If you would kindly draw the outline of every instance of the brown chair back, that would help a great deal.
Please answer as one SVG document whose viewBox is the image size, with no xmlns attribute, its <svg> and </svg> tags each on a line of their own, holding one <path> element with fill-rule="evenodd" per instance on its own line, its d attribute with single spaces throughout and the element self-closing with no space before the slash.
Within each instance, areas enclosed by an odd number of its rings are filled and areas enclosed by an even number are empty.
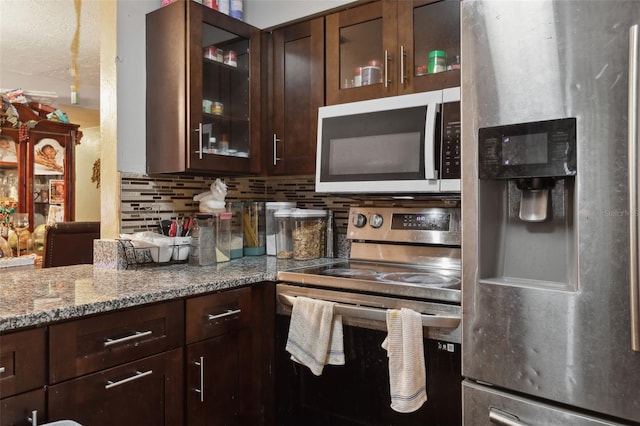
<svg viewBox="0 0 640 426">
<path fill-rule="evenodd" d="M 81 264 L 93 264 L 93 241 L 100 238 L 100 222 L 60 222 L 46 227 L 44 254 L 43 255 L 43 268 Z"/>
</svg>

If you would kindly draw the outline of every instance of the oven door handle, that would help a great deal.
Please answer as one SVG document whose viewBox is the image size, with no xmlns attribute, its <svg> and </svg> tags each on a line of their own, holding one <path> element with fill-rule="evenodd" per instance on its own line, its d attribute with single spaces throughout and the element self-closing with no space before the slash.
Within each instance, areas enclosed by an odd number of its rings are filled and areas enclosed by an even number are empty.
<svg viewBox="0 0 640 426">
<path fill-rule="evenodd" d="M 334 306 L 334 313 L 342 315 L 346 317 L 377 321 L 386 322 L 386 309 L 373 308 L 364 306 L 350 305 L 336 302 Z M 421 314 L 422 322 L 423 327 L 444 328 L 456 329 L 459 325 L 461 320 L 460 316 L 449 316 L 437 315 Z M 279 300 L 286 305 L 292 306 L 296 297 L 281 293 L 278 293 Z"/>
</svg>

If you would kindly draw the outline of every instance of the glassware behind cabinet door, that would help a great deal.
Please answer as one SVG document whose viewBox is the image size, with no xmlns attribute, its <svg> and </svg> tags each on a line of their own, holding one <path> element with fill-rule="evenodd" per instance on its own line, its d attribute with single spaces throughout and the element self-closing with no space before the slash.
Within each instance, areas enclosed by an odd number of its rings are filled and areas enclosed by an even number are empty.
<svg viewBox="0 0 640 426">
<path fill-rule="evenodd" d="M 19 212 L 13 214 L 11 220 L 16 232 L 18 240 L 17 245 L 17 256 L 20 256 L 21 249 L 27 250 L 27 242 L 31 234 L 26 235 L 25 232 L 26 230 L 28 234 L 29 220 L 28 213 Z"/>
<path fill-rule="evenodd" d="M 13 256 L 12 250 L 9 245 L 7 241 L 4 237 L 0 236 L 0 259 L 8 258 L 12 258 Z"/>
</svg>

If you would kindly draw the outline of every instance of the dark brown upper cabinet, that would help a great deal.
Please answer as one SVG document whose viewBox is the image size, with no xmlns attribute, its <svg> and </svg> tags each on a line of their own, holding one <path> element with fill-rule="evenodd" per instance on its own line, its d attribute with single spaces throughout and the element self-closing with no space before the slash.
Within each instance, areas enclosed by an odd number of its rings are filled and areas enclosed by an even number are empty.
<svg viewBox="0 0 640 426">
<path fill-rule="evenodd" d="M 271 106 L 271 131 L 267 137 L 266 160 L 268 175 L 279 175 L 313 174 L 315 170 L 318 107 L 324 106 L 324 18 L 320 17 L 275 30 L 272 35 L 272 81 L 273 89 Z"/>
<path fill-rule="evenodd" d="M 326 104 L 334 104 L 460 86 L 460 0 L 405 0 L 382 0 L 331 14 L 326 17 Z M 445 72 L 428 73 L 429 52 L 436 50 L 446 51 Z"/>
<path fill-rule="evenodd" d="M 261 119 L 260 84 L 260 30 L 193 1 L 178 1 L 146 15 L 146 86 L 146 139 L 147 173 L 232 174 L 255 174 L 261 171 L 260 127 Z"/>
</svg>

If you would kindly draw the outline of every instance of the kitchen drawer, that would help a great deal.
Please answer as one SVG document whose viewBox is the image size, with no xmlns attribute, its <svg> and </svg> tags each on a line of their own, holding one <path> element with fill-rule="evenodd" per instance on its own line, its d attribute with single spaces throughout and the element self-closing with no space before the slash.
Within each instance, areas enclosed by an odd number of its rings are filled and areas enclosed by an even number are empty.
<svg viewBox="0 0 640 426">
<path fill-rule="evenodd" d="M 93 372 L 178 347 L 184 345 L 184 302 L 180 300 L 154 305 L 139 307 L 51 326 L 49 331 L 50 339 L 50 376 L 49 380 L 51 384 Z"/>
<path fill-rule="evenodd" d="M 173 350 L 51 386 L 48 391 L 48 413 L 50 421 L 72 419 L 83 425 L 97 426 L 128 425 L 183 425 L 184 394 L 183 389 L 183 348 Z"/>
<path fill-rule="evenodd" d="M 187 344 L 202 340 L 250 326 L 251 288 L 241 288 L 189 299 L 186 303 L 186 336 Z"/>
<path fill-rule="evenodd" d="M 45 393 L 44 386 L 39 389 L 0 400 L 0 425 L 5 425 L 24 426 L 43 423 L 46 419 L 45 414 Z M 32 420 L 35 412 L 35 422 L 31 422 L 31 418 Z"/>
<path fill-rule="evenodd" d="M 43 386 L 46 378 L 45 371 L 45 329 L 34 329 L 0 336 L 0 399 Z"/>
</svg>

